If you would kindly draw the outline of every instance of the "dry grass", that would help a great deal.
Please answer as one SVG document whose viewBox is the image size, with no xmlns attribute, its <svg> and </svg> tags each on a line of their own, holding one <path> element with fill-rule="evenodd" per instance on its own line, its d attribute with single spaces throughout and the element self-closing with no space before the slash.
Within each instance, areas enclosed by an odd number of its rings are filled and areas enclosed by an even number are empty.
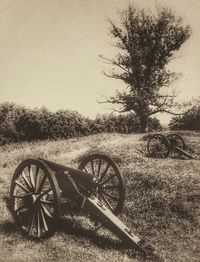
<svg viewBox="0 0 200 262">
<path fill-rule="evenodd" d="M 156 159 L 150 158 L 145 155 L 146 142 L 141 134 L 124 135 L 114 134 L 101 134 L 83 138 L 66 140 L 15 144 L 0 147 L 0 244 L 1 248 L 0 255 L 0 261 L 109 261 L 143 261 L 141 257 L 128 250 L 115 239 L 112 234 L 103 228 L 95 233 L 93 225 L 88 219 L 81 216 L 72 218 L 65 216 L 61 219 L 56 234 L 49 239 L 36 242 L 24 238 L 22 234 L 17 231 L 7 207 L 10 182 L 15 168 L 23 159 L 30 158 L 43 157 L 70 166 L 77 167 L 80 160 L 86 154 L 100 152 L 111 156 L 118 165 L 125 178 L 127 186 L 127 192 L 124 210 L 121 219 L 140 236 L 152 245 L 155 249 L 155 254 L 163 261 L 199 261 L 200 253 L 200 160 L 166 159 Z M 190 150 L 200 159 L 199 153 L 200 134 L 191 132 L 181 132 Z"/>
</svg>

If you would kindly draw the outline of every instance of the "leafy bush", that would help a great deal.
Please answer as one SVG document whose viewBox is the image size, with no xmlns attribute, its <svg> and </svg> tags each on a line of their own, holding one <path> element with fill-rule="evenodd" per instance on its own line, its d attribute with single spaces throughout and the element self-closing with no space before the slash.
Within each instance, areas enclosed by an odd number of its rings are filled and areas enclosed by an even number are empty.
<svg viewBox="0 0 200 262">
<path fill-rule="evenodd" d="M 23 140 L 29 140 L 40 139 L 41 137 L 41 135 L 42 125 L 40 121 L 39 116 L 36 112 L 30 110 L 21 115 L 16 123 L 16 128 L 19 133 L 21 138 L 23 138 Z"/>
<path fill-rule="evenodd" d="M 98 115 L 94 121 L 93 124 L 93 129 L 97 132 L 95 133 L 104 132 L 114 132 L 125 133 L 140 132 L 141 128 L 140 125 L 140 121 L 138 117 L 137 117 L 135 113 L 127 113 L 129 114 L 111 115 Z M 147 131 L 154 131 L 162 128 L 161 127 L 159 120 L 155 118 L 149 118 L 148 121 L 147 127 Z"/>
<path fill-rule="evenodd" d="M 84 117 L 75 111 L 67 110 L 60 110 L 56 112 L 52 112 L 44 107 L 40 109 L 29 109 L 16 105 L 13 103 L 5 103 L 0 105 L 0 144 L 4 144 L 13 141 L 21 141 L 25 140 L 29 141 L 37 139 L 57 139 L 59 138 L 64 139 L 105 132 L 116 132 L 123 133 L 140 132 L 140 122 L 134 113 L 115 115 L 99 115 L 93 120 Z M 158 120 L 154 118 L 149 118 L 148 123 L 148 131 L 152 131 L 160 128 L 160 124 Z"/>
<path fill-rule="evenodd" d="M 175 130 L 200 130 L 200 104 L 198 104 L 194 106 L 181 116 L 176 117 L 172 118 L 169 125 L 170 129 Z"/>
<path fill-rule="evenodd" d="M 21 115 L 25 112 L 26 109 L 24 107 L 17 105 L 16 105 L 13 103 L 2 103 L 0 106 L 0 144 L 4 144 L 13 141 L 17 141 L 19 138 L 19 134 L 16 128 L 16 123 Z"/>
</svg>

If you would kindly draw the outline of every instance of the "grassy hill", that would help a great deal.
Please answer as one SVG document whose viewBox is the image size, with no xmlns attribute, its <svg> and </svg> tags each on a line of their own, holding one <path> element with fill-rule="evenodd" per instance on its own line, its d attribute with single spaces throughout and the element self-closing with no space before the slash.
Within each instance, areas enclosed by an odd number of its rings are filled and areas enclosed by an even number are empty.
<svg viewBox="0 0 200 262">
<path fill-rule="evenodd" d="M 79 140 L 74 139 L 55 141 L 42 141 L 38 142 L 6 145 L 0 148 L 0 244 L 1 248 L 0 255 L 0 261 L 80 261 L 84 262 L 103 261 L 142 261 L 142 257 L 127 249 L 108 231 L 103 228 L 97 231 L 90 220 L 82 216 L 76 216 L 72 218 L 68 216 L 63 216 L 60 221 L 57 232 L 51 238 L 35 242 L 24 237 L 21 233 L 17 231 L 7 207 L 9 194 L 9 188 L 13 172 L 19 163 L 26 158 L 42 157 L 70 166 L 76 167 L 84 155 L 99 152 L 109 155 L 114 159 L 125 179 L 127 188 L 125 206 L 120 218 L 136 233 L 152 245 L 155 249 L 155 253 L 161 261 L 199 261 L 200 253 L 200 159 L 199 145 L 200 141 L 200 133 L 186 132 L 182 134 L 188 148 L 197 158 L 196 160 L 173 159 L 169 157 L 165 159 L 154 159 L 146 156 L 146 141 L 143 135 L 139 134 L 124 135 L 118 134 L 103 134 L 80 138 Z"/>
</svg>

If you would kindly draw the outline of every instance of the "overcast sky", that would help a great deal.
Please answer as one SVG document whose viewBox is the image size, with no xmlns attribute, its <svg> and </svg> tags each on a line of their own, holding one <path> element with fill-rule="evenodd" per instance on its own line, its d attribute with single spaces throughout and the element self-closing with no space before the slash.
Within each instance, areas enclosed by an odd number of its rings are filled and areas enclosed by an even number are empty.
<svg viewBox="0 0 200 262">
<path fill-rule="evenodd" d="M 116 90 L 122 90 L 126 87 L 123 82 L 105 77 L 102 72 L 105 68 L 105 64 L 98 56 L 102 54 L 108 57 L 114 55 L 116 50 L 111 45 L 112 41 L 108 33 L 109 25 L 107 21 L 108 17 L 114 21 L 119 21 L 119 11 L 127 7 L 129 3 L 141 7 L 149 8 L 155 10 L 155 0 L 149 0 L 27 0 L 0 0 L 0 102 L 10 101 L 25 105 L 31 108 L 45 106 L 51 110 L 66 109 L 76 110 L 86 116 L 93 117 L 98 113 L 110 113 L 111 105 L 99 104 L 96 100 L 104 100 L 103 96 L 109 96 L 114 94 Z M 191 38 L 183 45 L 179 54 L 180 58 L 173 61 L 168 67 L 172 70 L 183 73 L 183 77 L 177 84 L 178 96 L 179 100 L 187 100 L 200 95 L 200 0 L 156 0 L 159 4 L 172 7 L 176 14 L 184 18 L 185 23 L 191 25 L 193 32 Z M 161 121 L 167 121 L 168 117 L 164 116 Z"/>
</svg>

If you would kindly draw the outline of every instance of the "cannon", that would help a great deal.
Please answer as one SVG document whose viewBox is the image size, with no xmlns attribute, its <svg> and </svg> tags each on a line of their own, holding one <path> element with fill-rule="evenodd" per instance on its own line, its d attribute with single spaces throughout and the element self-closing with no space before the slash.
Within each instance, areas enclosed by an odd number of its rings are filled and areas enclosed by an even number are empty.
<svg viewBox="0 0 200 262">
<path fill-rule="evenodd" d="M 192 155 L 185 151 L 186 145 L 185 147 L 185 143 L 183 139 L 180 135 L 173 133 L 166 136 L 163 135 L 159 133 L 150 136 L 148 141 L 147 144 L 147 151 L 149 156 L 159 158 L 165 158 L 169 156 L 169 155 L 175 158 L 176 157 L 180 157 L 178 156 L 182 155 L 191 159 L 195 159 Z"/>
<path fill-rule="evenodd" d="M 48 160 L 40 158 L 34 159 L 25 159 L 16 169 L 12 178 L 10 190 L 10 208 L 16 224 L 21 231 L 28 236 L 35 239 L 44 238 L 51 235 L 55 231 L 60 218 L 63 205 L 70 202 L 76 205 L 84 213 L 89 214 L 92 220 L 96 221 L 110 230 L 125 243 L 126 247 L 136 249 L 145 253 L 144 242 L 127 227 L 117 216 L 122 210 L 125 198 L 125 186 L 123 178 L 117 166 L 112 159 L 102 154 L 93 154 L 85 158 L 81 163 L 77 169 L 58 164 Z"/>
</svg>

